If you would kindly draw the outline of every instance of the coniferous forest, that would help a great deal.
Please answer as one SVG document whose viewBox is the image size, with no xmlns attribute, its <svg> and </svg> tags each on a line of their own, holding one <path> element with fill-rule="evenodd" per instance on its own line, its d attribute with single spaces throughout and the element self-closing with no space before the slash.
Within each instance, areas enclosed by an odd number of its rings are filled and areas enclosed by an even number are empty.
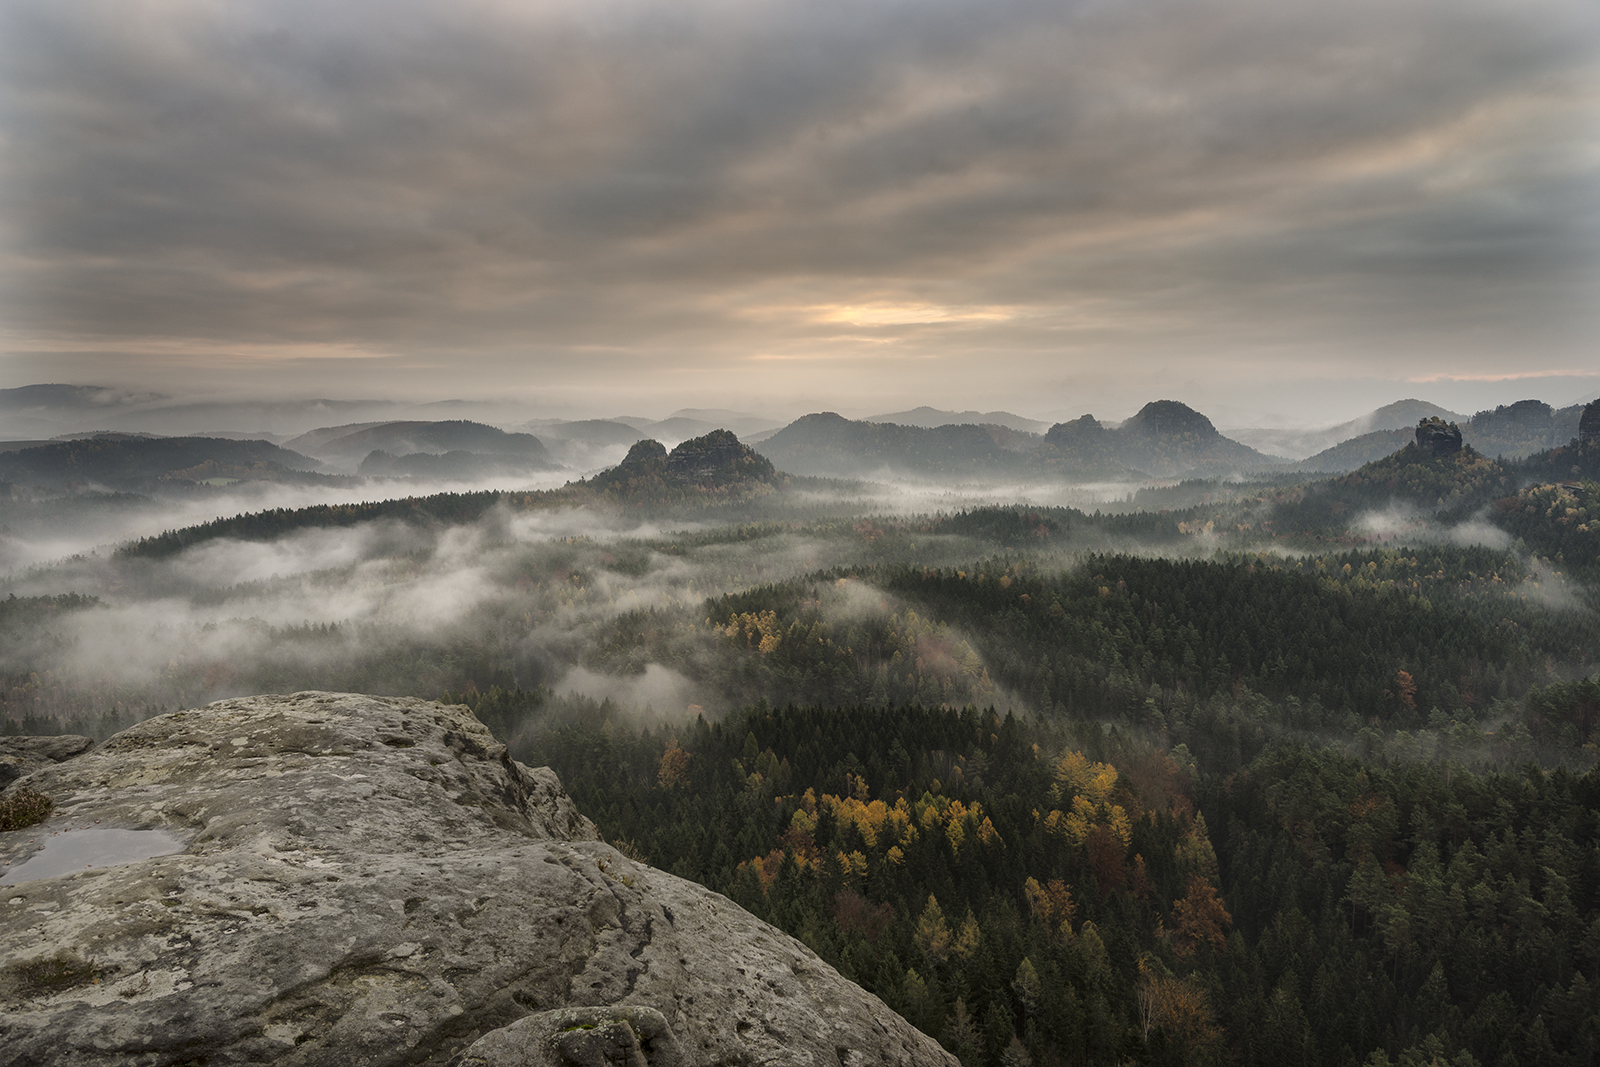
<svg viewBox="0 0 1600 1067">
<path fill-rule="evenodd" d="M 133 0 L 0 0 L 0 884 L 0 1067 L 219 1067 L 525 1067 L 529 1063 L 704 1067 L 1600 1067 L 1600 0 Z"/>
<path fill-rule="evenodd" d="M 793 935 L 970 1064 L 1591 1065 L 1600 1038 L 1600 445 L 1576 442 L 1517 460 L 1422 448 L 1416 443 L 1347 475 L 1162 482 L 1097 505 L 895 502 L 871 484 L 786 475 L 724 434 L 668 451 L 639 445 L 610 473 L 548 492 L 482 492 L 245 513 L 12 575 L 0 606 L 5 655 L 0 727 L 7 733 L 109 733 L 154 713 L 248 693 L 328 688 L 424 696 L 467 705 L 528 765 L 550 765 L 609 842 L 665 871 L 703 883 Z"/>
</svg>

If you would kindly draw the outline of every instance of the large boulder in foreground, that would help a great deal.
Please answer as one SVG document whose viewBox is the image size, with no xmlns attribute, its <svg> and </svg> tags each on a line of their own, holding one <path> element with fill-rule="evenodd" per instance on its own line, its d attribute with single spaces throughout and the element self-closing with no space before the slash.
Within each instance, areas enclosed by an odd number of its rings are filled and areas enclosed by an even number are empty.
<svg viewBox="0 0 1600 1067">
<path fill-rule="evenodd" d="M 148 720 L 81 756 L 35 770 L 18 782 L 50 795 L 57 807 L 47 824 L 0 835 L 0 1027 L 0 1064 L 152 1065 L 257 1063 L 353 1065 L 564 1062 L 627 1047 L 651 1063 L 953 1064 L 944 1050 L 795 941 L 704 888 L 631 861 L 600 841 L 549 771 L 518 765 L 466 709 L 410 699 L 304 693 L 225 701 Z M 179 852 L 30 880 L 28 868 L 112 830 L 147 831 Z"/>
</svg>

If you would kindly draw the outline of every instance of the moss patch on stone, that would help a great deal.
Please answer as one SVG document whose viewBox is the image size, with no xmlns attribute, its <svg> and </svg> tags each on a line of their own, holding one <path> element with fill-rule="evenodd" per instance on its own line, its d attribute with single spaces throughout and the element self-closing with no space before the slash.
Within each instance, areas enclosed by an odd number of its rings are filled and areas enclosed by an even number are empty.
<svg viewBox="0 0 1600 1067">
<path fill-rule="evenodd" d="M 54 956 L 25 961 L 6 967 L 0 974 L 0 986 L 10 987 L 8 991 L 26 997 L 47 996 L 97 982 L 100 974 L 92 960 L 85 960 L 64 951 Z"/>
</svg>

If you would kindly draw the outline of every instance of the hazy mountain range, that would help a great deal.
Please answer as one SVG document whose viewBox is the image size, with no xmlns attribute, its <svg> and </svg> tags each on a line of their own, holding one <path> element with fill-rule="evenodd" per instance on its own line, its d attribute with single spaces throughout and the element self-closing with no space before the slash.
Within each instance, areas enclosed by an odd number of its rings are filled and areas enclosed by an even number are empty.
<svg viewBox="0 0 1600 1067">
<path fill-rule="evenodd" d="M 171 398 L 86 386 L 41 385 L 0 391 L 0 433 L 15 439 L 0 442 L 0 481 L 43 491 L 164 492 L 245 482 L 295 483 L 356 476 L 459 482 L 507 481 L 542 474 L 587 476 L 617 465 L 639 441 L 654 440 L 666 448 L 719 431 L 729 431 L 787 474 L 874 479 L 1114 482 L 1298 472 L 1344 473 L 1405 447 L 1419 418 L 1437 417 L 1459 424 L 1464 441 L 1488 456 L 1523 457 L 1574 438 L 1581 406 L 1558 409 L 1532 399 L 1465 416 L 1417 399 L 1397 400 L 1353 421 L 1314 431 L 1256 429 L 1221 433 L 1207 416 L 1175 400 L 1156 400 L 1122 423 L 1104 423 L 1090 415 L 1051 425 L 1006 412 L 947 411 L 926 407 L 856 421 L 831 412 L 809 414 L 782 426 L 755 414 L 719 409 L 683 409 L 660 421 L 634 416 L 572 420 L 540 418 L 499 425 L 462 418 L 378 418 L 324 423 L 291 436 L 228 430 L 181 437 L 150 432 L 175 421 L 177 430 L 203 415 L 220 415 L 216 405 L 170 403 Z M 280 418 L 330 414 L 441 414 L 466 405 L 451 401 L 427 406 L 314 400 L 245 407 Z M 41 425 L 66 426 L 74 418 L 147 427 L 140 430 L 83 430 L 32 440 L 16 432 Z M 236 427 L 247 415 L 235 408 L 229 416 Z M 1321 449 L 1298 459 L 1314 443 Z"/>
</svg>

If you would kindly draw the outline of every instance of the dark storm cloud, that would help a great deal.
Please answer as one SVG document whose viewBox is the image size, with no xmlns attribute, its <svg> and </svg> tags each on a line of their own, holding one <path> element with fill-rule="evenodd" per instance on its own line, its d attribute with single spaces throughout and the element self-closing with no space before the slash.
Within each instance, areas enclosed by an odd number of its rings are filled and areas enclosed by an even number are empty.
<svg viewBox="0 0 1600 1067">
<path fill-rule="evenodd" d="M 1597 235 L 1597 10 L 1589 0 L 1309 3 L 1214 0 L 1133 2 L 673 3 L 54 3 L 0 0 L 0 198 L 6 315 L 17 348 L 86 342 L 131 350 L 235 345 L 316 356 L 319 345 L 422 358 L 448 354 L 487 381 L 500 366 L 557 367 L 576 355 L 607 368 L 719 368 L 889 356 L 942 356 L 949 374 L 970 374 L 976 354 L 1033 379 L 1087 353 L 1123 352 L 1129 361 L 1261 347 L 1293 361 L 1354 349 L 1415 358 L 1419 374 L 1497 357 L 1511 337 L 1556 367 L 1586 358 Z"/>
</svg>

